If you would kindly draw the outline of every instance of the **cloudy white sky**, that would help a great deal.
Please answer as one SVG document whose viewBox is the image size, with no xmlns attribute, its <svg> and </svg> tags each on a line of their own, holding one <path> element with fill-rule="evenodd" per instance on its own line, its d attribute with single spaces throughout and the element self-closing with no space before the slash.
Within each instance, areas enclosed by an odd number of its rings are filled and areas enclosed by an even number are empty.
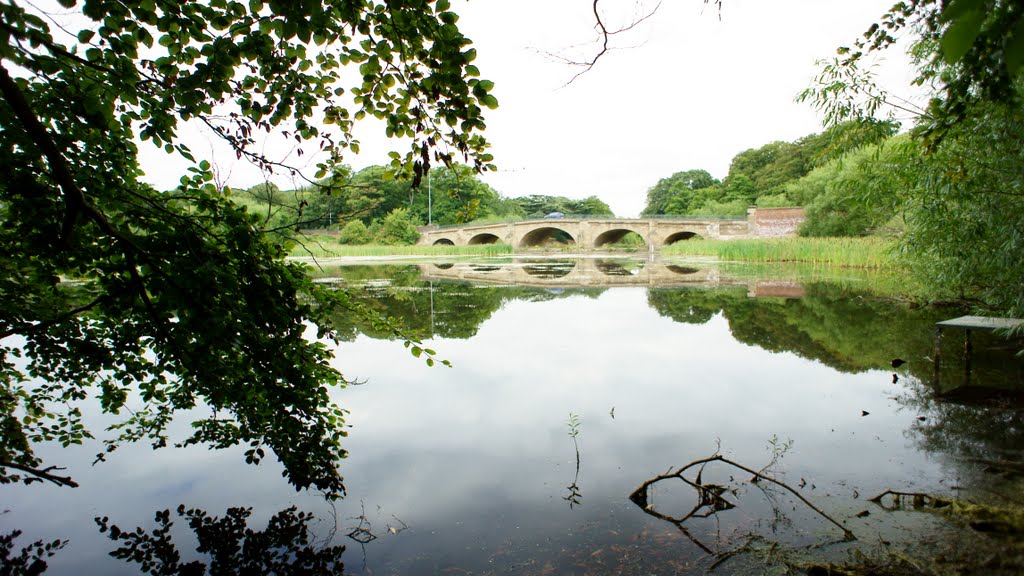
<svg viewBox="0 0 1024 576">
<path fill-rule="evenodd" d="M 476 44 L 482 77 L 495 81 L 500 108 L 487 114 L 487 133 L 500 171 L 483 178 L 507 198 L 537 193 L 578 198 L 595 195 L 607 202 L 618 215 L 635 216 L 644 207 L 647 188 L 676 171 L 701 168 L 722 179 L 734 154 L 777 140 L 790 141 L 821 130 L 821 116 L 808 105 L 793 101 L 819 71 L 814 61 L 833 56 L 837 46 L 851 43 L 885 12 L 893 0 L 726 0 L 721 12 L 699 0 L 665 0 L 652 19 L 612 41 L 620 49 L 607 53 L 594 68 L 566 86 L 577 70 L 545 54 L 588 54 L 597 49 L 590 0 L 454 0 L 463 31 Z M 355 169 L 386 162 L 386 152 L 397 145 L 384 139 L 377 125 L 359 127 L 363 153 L 347 160 Z M 905 93 L 909 75 L 901 50 L 892 50 L 879 65 L 883 83 L 897 93 Z M 157 186 L 173 186 L 181 172 L 166 156 L 158 153 L 144 155 L 144 168 Z M 232 185 L 246 187 L 262 179 L 250 166 L 231 166 L 232 154 L 217 150 L 214 159 Z M 637 9 L 636 0 L 601 0 L 610 24 L 626 24 Z M 640 11 L 655 7 L 655 0 L 641 0 Z"/>
</svg>

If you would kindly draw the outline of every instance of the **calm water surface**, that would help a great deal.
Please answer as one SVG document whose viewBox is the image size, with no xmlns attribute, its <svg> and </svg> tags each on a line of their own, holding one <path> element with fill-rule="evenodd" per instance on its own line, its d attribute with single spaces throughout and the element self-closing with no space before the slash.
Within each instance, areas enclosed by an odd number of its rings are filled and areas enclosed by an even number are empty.
<svg viewBox="0 0 1024 576">
<path fill-rule="evenodd" d="M 335 394 L 349 411 L 348 459 L 341 464 L 349 495 L 332 506 L 316 494 L 294 493 L 275 465 L 245 466 L 240 450 L 124 448 L 103 464 L 91 465 L 97 446 L 51 451 L 52 460 L 68 466 L 82 486 L 73 490 L 44 486 L 4 487 L 0 529 L 23 529 L 26 539 L 67 538 L 71 543 L 51 561 L 49 574 L 135 573 L 135 567 L 107 557 L 114 544 L 99 533 L 92 518 L 105 515 L 121 527 L 154 527 L 153 512 L 186 504 L 219 516 L 230 506 L 254 507 L 251 527 L 262 527 L 270 515 L 293 504 L 317 516 L 312 530 L 321 541 L 346 545 L 345 572 L 355 574 L 666 574 L 706 570 L 720 552 L 773 541 L 842 559 L 850 547 L 884 540 L 898 546 L 911 528 L 941 537 L 946 528 L 929 516 L 887 513 L 866 500 L 886 489 L 960 495 L 1005 490 L 1004 479 L 985 473 L 979 461 L 1020 456 L 1020 413 L 1014 391 L 983 400 L 938 400 L 930 387 L 932 324 L 950 314 L 871 297 L 862 278 L 838 283 L 785 279 L 738 280 L 721 270 L 677 262 L 667 274 L 651 262 L 500 262 L 381 266 L 348 266 L 319 273 L 356 291 L 369 305 L 405 321 L 409 335 L 422 339 L 455 366 L 428 368 L 397 341 L 350 322 L 336 363 L 355 384 Z M 764 468 L 858 535 L 861 544 L 841 543 L 843 533 L 778 486 L 750 483 L 750 474 L 717 462 L 702 470 L 702 482 L 722 485 L 733 508 L 677 526 L 655 515 L 682 517 L 697 504 L 694 490 L 678 480 L 661 482 L 649 493 L 647 512 L 628 497 L 645 480 L 716 452 L 756 470 Z M 982 342 L 974 382 L 1009 389 L 1020 384 L 1021 367 L 1011 356 L 988 352 Z M 945 389 L 961 382 L 955 333 L 945 348 Z M 188 550 L 191 534 L 180 519 L 173 535 Z M 745 566 L 741 554 L 718 567 L 725 574 Z M 897 370 L 888 365 L 893 357 L 909 360 Z"/>
</svg>

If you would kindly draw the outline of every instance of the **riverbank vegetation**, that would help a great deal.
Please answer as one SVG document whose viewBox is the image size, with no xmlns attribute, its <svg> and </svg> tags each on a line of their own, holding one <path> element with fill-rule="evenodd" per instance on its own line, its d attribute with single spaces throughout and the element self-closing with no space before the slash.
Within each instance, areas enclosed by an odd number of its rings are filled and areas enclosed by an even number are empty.
<svg viewBox="0 0 1024 576">
<path fill-rule="evenodd" d="M 1019 73 L 1024 41 L 1008 27 L 1022 18 L 1012 2 L 964 2 L 947 15 L 937 3 L 896 4 L 881 27 L 877 26 L 823 65 L 821 74 L 800 97 L 822 111 L 830 125 L 825 131 L 790 142 L 775 142 L 737 154 L 721 182 L 696 168 L 662 179 L 649 189 L 645 214 L 701 214 L 717 212 L 741 215 L 746 206 L 797 205 L 807 209 L 800 235 L 810 237 L 874 237 L 894 239 L 893 260 L 936 291 L 950 292 L 984 312 L 1016 317 L 1024 316 L 1024 192 L 1024 151 L 1018 134 L 1024 133 L 1024 81 Z M 892 30 L 912 29 L 919 36 L 909 51 L 918 66 L 917 84 L 931 88 L 936 97 L 920 108 L 877 85 L 860 59 L 893 45 Z M 778 248 L 767 243 L 761 250 L 741 245 L 714 249 L 734 253 L 727 258 L 778 258 L 769 254 Z M 698 245 L 670 249 L 670 253 L 704 252 L 712 249 Z M 948 24 L 966 14 L 973 15 L 963 25 L 971 34 Z M 897 116 L 910 130 L 897 135 Z M 1011 62 L 1002 60 L 1009 51 L 1019 55 Z M 948 57 L 955 44 L 957 57 Z"/>
<path fill-rule="evenodd" d="M 894 253 L 895 242 L 891 239 L 871 237 L 867 238 L 788 238 L 753 240 L 712 241 L 704 240 L 690 240 L 673 244 L 664 248 L 662 252 L 664 256 L 698 255 L 705 256 L 714 256 L 723 261 L 732 261 L 766 263 L 785 263 L 790 262 L 826 266 L 852 267 L 871 269 L 888 269 L 897 266 L 897 259 Z"/>
</svg>

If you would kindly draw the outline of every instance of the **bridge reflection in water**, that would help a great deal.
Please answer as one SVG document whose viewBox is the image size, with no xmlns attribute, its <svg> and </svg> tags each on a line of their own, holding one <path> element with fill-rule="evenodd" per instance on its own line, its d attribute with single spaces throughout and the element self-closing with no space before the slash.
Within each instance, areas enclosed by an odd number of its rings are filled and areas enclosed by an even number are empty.
<svg viewBox="0 0 1024 576">
<path fill-rule="evenodd" d="M 762 282 L 724 276 L 715 263 L 678 262 L 624 258 L 531 258 L 527 257 L 492 263 L 472 262 L 458 262 L 418 264 L 423 280 L 449 280 L 479 283 L 547 288 L 592 287 L 709 287 L 746 286 L 750 296 L 801 297 L 804 290 L 799 283 L 774 280 Z"/>
</svg>

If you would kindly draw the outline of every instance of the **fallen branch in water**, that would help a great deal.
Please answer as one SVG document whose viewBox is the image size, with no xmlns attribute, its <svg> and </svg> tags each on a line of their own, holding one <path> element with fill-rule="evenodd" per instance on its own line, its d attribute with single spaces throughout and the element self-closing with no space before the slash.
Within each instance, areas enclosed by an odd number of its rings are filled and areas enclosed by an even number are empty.
<svg viewBox="0 0 1024 576">
<path fill-rule="evenodd" d="M 934 508 L 941 508 L 951 505 L 952 501 L 947 499 L 936 497 L 925 493 L 915 492 L 904 492 L 887 490 L 868 500 L 887 510 L 891 511 L 903 509 L 903 498 L 911 498 L 912 504 L 913 509 L 919 509 L 927 507 Z M 886 505 L 882 500 L 887 496 L 892 496 L 892 504 Z"/>
<path fill-rule="evenodd" d="M 701 483 L 701 473 L 705 465 L 712 462 L 720 462 L 752 474 L 751 482 L 764 480 L 786 489 L 819 515 L 840 529 L 847 541 L 856 540 L 856 536 L 852 532 L 805 498 L 795 489 L 783 482 L 728 459 L 718 454 L 709 457 L 695 460 L 676 470 L 659 475 L 647 480 L 631 493 L 629 498 L 647 513 L 675 525 L 686 533 L 681 524 L 694 517 L 705 517 L 735 506 L 722 496 L 727 490 L 724 486 Z M 648 488 L 655 483 L 672 478 L 677 478 L 697 490 L 698 501 L 695 507 L 683 517 L 677 518 L 657 512 L 648 502 Z M 693 482 L 684 476 L 685 472 L 697 466 L 702 466 Z M 709 509 L 706 513 L 698 514 L 698 510 L 705 507 Z M 708 548 L 698 543 L 706 551 L 710 552 Z"/>
<path fill-rule="evenodd" d="M 988 504 L 918 492 L 904 492 L 887 490 L 869 500 L 888 512 L 901 511 L 910 511 L 936 514 L 969 527 L 976 532 L 985 533 L 1011 534 L 1018 538 L 1024 533 L 1024 512 L 1019 505 L 1006 505 Z"/>
</svg>

